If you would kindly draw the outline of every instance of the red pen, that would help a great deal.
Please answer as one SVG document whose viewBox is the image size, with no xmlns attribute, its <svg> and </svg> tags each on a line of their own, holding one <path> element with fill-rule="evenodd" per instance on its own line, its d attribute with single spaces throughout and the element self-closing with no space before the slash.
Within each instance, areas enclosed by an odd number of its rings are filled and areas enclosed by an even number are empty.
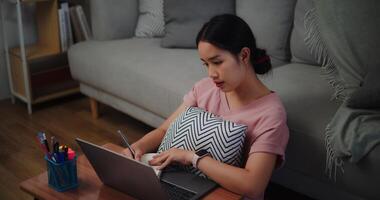
<svg viewBox="0 0 380 200">
<path fill-rule="evenodd" d="M 75 155 L 75 151 L 74 151 L 70 148 L 68 148 L 68 160 L 70 160 L 74 159 Z"/>
</svg>

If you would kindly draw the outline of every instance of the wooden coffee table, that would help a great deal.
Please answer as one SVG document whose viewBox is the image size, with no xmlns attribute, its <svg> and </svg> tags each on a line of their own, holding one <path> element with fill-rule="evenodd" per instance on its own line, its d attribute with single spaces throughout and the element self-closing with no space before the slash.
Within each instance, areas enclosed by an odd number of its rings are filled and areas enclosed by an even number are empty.
<svg viewBox="0 0 380 200">
<path fill-rule="evenodd" d="M 48 179 L 46 171 L 41 174 L 24 181 L 20 183 L 20 188 L 24 191 L 32 195 L 36 199 L 58 200 L 81 199 L 81 200 L 88 199 L 99 199 L 97 200 L 105 199 L 109 200 L 118 199 L 129 200 L 134 198 L 126 194 L 105 185 L 100 181 L 91 165 L 85 156 L 82 155 L 78 157 L 77 164 L 79 187 L 75 189 L 63 192 L 58 192 L 54 190 L 48 186 Z M 241 198 L 241 196 L 219 187 L 206 196 L 205 195 L 204 199 L 209 200 L 235 200 Z M 123 148 L 117 145 L 110 143 L 108 143 L 102 146 L 113 151 L 120 152 Z"/>
</svg>

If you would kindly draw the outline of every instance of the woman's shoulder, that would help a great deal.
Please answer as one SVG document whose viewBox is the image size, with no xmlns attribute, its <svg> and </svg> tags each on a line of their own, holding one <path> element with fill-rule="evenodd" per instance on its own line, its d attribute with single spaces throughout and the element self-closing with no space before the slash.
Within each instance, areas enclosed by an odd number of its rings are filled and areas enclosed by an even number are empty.
<svg viewBox="0 0 380 200">
<path fill-rule="evenodd" d="M 254 107 L 251 108 L 250 116 L 255 116 L 248 118 L 251 120 L 247 120 L 247 123 L 251 124 L 253 129 L 252 136 L 257 137 L 265 133 L 280 134 L 287 134 L 287 116 L 285 108 L 282 103 L 280 98 L 274 91 L 270 94 L 261 100 L 262 101 Z"/>
<path fill-rule="evenodd" d="M 262 119 L 273 120 L 286 120 L 286 111 L 281 99 L 276 92 L 272 91 L 271 93 L 261 98 L 255 102 L 251 105 L 249 107 L 250 112 L 254 112 L 255 115 L 259 115 Z"/>
<path fill-rule="evenodd" d="M 284 106 L 280 97 L 276 92 L 272 92 L 268 97 L 269 97 L 267 101 L 265 102 L 269 105 L 267 105 L 267 109 L 273 112 L 268 112 L 271 113 L 273 115 L 279 115 L 287 117 L 286 116 L 286 111 Z"/>
<path fill-rule="evenodd" d="M 211 78 L 207 77 L 205 78 L 204 78 L 195 83 L 194 88 L 199 94 L 206 93 L 208 93 L 214 90 L 218 89 L 215 85 Z"/>
<path fill-rule="evenodd" d="M 263 112 L 262 111 L 263 117 L 263 121 L 269 122 L 272 124 L 279 124 L 286 123 L 287 119 L 287 116 L 285 108 L 282 102 L 280 97 L 276 94 L 278 93 L 273 92 L 267 99 L 265 102 L 265 104 Z"/>
<path fill-rule="evenodd" d="M 211 78 L 207 77 L 203 78 L 197 82 L 195 84 L 196 87 L 203 88 L 213 88 L 211 87 L 215 85 L 214 84 Z"/>
</svg>

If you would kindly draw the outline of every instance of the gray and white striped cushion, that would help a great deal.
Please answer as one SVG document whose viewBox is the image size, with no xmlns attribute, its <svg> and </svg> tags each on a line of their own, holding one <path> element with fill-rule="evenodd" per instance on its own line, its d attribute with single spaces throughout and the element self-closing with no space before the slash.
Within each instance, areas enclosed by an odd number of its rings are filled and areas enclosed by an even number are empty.
<svg viewBox="0 0 380 200">
<path fill-rule="evenodd" d="M 242 165 L 243 157 L 243 149 L 247 126 L 235 123 L 221 118 L 198 107 L 188 107 L 184 112 L 179 115 L 175 121 L 171 123 L 158 149 L 158 154 L 171 148 L 176 148 L 197 151 L 203 149 L 207 150 L 211 154 L 213 158 L 224 163 L 240 167 Z M 190 166 L 184 168 L 184 169 L 201 176 L 206 177 L 202 172 Z"/>
<path fill-rule="evenodd" d="M 139 3 L 139 12 L 140 12 L 137 25 L 135 31 L 135 35 L 138 37 L 162 37 L 164 34 L 164 27 L 165 25 L 163 11 L 163 0 L 140 0 Z"/>
</svg>

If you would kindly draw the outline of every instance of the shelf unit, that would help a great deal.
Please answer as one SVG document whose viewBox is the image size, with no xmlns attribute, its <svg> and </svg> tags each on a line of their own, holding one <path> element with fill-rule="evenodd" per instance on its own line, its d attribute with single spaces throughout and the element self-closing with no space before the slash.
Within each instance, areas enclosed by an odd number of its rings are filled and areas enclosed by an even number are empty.
<svg viewBox="0 0 380 200">
<path fill-rule="evenodd" d="M 27 103 L 28 113 L 32 114 L 32 105 L 79 92 L 79 86 L 77 82 L 72 79 L 68 63 L 66 52 L 61 52 L 60 41 L 60 35 L 58 15 L 58 0 L 7 0 L 16 5 L 17 13 L 17 18 L 20 47 L 9 49 L 6 38 L 5 28 L 3 28 L 4 43 L 6 56 L 6 61 L 8 72 L 12 103 L 15 103 L 15 96 Z M 35 4 L 38 39 L 36 44 L 25 46 L 22 19 L 21 6 L 25 3 L 31 3 Z M 4 17 L 2 13 L 1 19 L 4 26 Z M 0 0 L 3 5 L 4 0 Z M 1 5 L 2 10 L 5 6 Z"/>
</svg>

